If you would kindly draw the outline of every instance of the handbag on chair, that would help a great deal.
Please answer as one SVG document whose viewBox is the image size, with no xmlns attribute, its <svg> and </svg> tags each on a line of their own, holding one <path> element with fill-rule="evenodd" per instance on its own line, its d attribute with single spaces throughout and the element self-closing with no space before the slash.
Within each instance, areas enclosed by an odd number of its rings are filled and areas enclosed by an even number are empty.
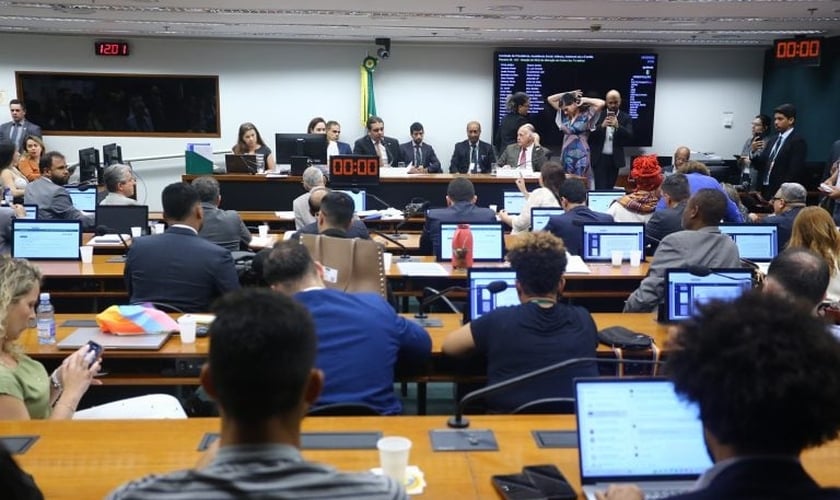
<svg viewBox="0 0 840 500">
<path fill-rule="evenodd" d="M 309 251 L 313 259 L 321 263 L 325 268 L 324 284 L 328 288 L 341 290 L 347 292 L 370 292 L 379 293 L 382 297 L 387 299 L 387 290 L 383 258 L 383 251 L 382 246 L 371 240 L 355 238 L 341 238 L 321 235 L 301 234 L 300 241 Z"/>
</svg>

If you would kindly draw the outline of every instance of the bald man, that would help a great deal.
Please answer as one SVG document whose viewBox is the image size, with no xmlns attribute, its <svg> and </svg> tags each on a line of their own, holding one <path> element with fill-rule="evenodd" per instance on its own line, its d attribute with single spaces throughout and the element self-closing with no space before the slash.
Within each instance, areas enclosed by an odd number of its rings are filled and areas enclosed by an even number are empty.
<svg viewBox="0 0 840 500">
<path fill-rule="evenodd" d="M 633 137 L 632 121 L 629 114 L 619 109 L 622 101 L 620 93 L 614 89 L 607 92 L 605 99 L 605 107 L 595 124 L 595 130 L 590 133 L 589 139 L 591 162 L 593 168 L 595 189 L 612 189 L 615 185 L 619 170 L 625 166 L 624 146 L 629 145 Z"/>
<path fill-rule="evenodd" d="M 497 164 L 500 168 L 521 168 L 524 170 L 531 170 L 534 172 L 539 172 L 543 163 L 546 161 L 546 151 L 538 144 L 538 138 L 533 126 L 529 124 L 525 124 L 518 129 L 517 136 L 517 142 L 506 147 L 498 159 Z"/>
<path fill-rule="evenodd" d="M 455 144 L 449 168 L 450 173 L 490 173 L 492 168 L 492 164 L 495 163 L 495 155 L 492 145 L 486 142 L 480 140 L 481 130 L 481 126 L 479 122 L 475 121 L 469 121 L 466 128 L 467 134 L 467 140 Z"/>
</svg>

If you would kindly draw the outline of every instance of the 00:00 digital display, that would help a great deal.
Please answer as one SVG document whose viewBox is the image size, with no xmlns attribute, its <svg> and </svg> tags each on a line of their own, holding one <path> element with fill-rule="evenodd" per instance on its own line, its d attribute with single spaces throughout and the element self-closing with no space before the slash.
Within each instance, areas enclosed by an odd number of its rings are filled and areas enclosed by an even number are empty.
<svg viewBox="0 0 840 500">
<path fill-rule="evenodd" d="M 815 59 L 820 57 L 821 47 L 821 39 L 807 39 L 805 40 L 781 40 L 776 42 L 776 46 L 775 55 L 776 59 Z"/>
</svg>

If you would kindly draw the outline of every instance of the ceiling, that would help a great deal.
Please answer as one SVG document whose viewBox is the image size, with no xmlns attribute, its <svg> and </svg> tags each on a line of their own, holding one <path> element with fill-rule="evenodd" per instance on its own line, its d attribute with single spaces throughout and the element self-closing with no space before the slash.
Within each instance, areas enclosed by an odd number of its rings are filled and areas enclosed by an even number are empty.
<svg viewBox="0 0 840 500">
<path fill-rule="evenodd" d="M 281 0 L 162 0 L 0 1 L 0 33 L 18 32 L 78 35 L 117 38 L 140 37 L 215 38 L 257 40 L 336 41 L 372 41 L 376 37 L 390 38 L 395 43 L 468 43 L 499 46 L 562 44 L 567 45 L 644 47 L 661 45 L 704 46 L 769 46 L 773 39 L 803 34 L 822 36 L 840 36 L 840 0 L 456 0 L 422 0 L 411 2 L 396 0 Z"/>
</svg>

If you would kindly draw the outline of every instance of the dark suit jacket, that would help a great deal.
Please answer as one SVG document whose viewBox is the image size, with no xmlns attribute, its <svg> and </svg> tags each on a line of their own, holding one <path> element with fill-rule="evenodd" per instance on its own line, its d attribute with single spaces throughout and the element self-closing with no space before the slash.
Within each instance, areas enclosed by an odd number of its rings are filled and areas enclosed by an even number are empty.
<svg viewBox="0 0 840 500">
<path fill-rule="evenodd" d="M 653 215 L 648 221 L 645 226 L 646 250 L 647 255 L 653 255 L 660 241 L 666 236 L 672 233 L 683 230 L 682 223 L 682 218 L 684 210 L 687 204 L 687 199 L 674 207 L 670 207 L 655 211 Z"/>
<path fill-rule="evenodd" d="M 509 165 L 512 167 L 517 168 L 520 154 L 521 152 L 521 147 L 517 144 L 511 144 L 501 153 L 497 161 L 497 165 L 501 167 L 505 165 Z M 534 172 L 539 172 L 544 162 L 545 163 L 547 154 L 546 149 L 540 146 L 534 145 L 532 152 L 532 161 L 531 161 Z"/>
<path fill-rule="evenodd" d="M 241 288 L 230 251 L 200 237 L 188 228 L 170 227 L 164 234 L 147 236 L 133 240 L 126 257 L 124 276 L 131 303 L 154 302 L 164 303 L 177 307 L 186 312 L 208 312 L 213 300 L 225 293 Z"/>
<path fill-rule="evenodd" d="M 667 498 L 683 500 L 783 500 L 795 499 L 802 500 L 840 500 L 840 488 L 821 488 L 807 473 L 798 461 L 772 458 L 750 458 L 730 464 L 713 477 L 705 488 Z"/>
<path fill-rule="evenodd" d="M 396 167 L 398 162 L 405 161 L 401 154 L 399 143 L 396 139 L 389 137 L 383 137 L 382 142 L 387 152 L 389 160 L 391 166 Z M 374 144 L 368 135 L 356 140 L 353 149 L 353 154 L 362 155 L 378 155 Z"/>
<path fill-rule="evenodd" d="M 423 166 L 427 168 L 429 173 L 442 173 L 441 164 L 434 151 L 433 147 L 423 142 L 420 146 Z M 410 141 L 400 145 L 400 150 L 401 156 L 406 164 L 413 163 L 414 159 L 414 141 Z"/>
<path fill-rule="evenodd" d="M 468 173 L 469 167 L 471 146 L 469 140 L 465 140 L 455 144 L 454 149 L 449 168 L 450 173 Z M 481 173 L 490 173 L 496 160 L 493 147 L 488 143 L 479 140 L 477 153 L 478 159 L 478 166 Z"/>
<path fill-rule="evenodd" d="M 554 215 L 550 217 L 548 222 L 544 229 L 561 238 L 564 242 L 567 251 L 573 255 L 580 255 L 582 248 L 582 223 L 601 223 L 614 221 L 611 215 L 594 211 L 585 206 L 577 206 L 561 215 Z"/>
<path fill-rule="evenodd" d="M 616 170 L 624 167 L 625 159 L 623 147 L 631 141 L 633 136 L 632 120 L 629 114 L 619 109 L 617 116 L 619 126 L 616 129 L 613 136 L 613 151 L 612 158 L 613 164 Z M 607 115 L 606 110 L 602 110 L 600 115 L 595 125 L 596 129 L 589 134 L 589 140 L 591 165 L 596 165 L 601 157 L 603 146 L 606 139 L 606 129 L 602 127 L 603 122 Z"/>
<path fill-rule="evenodd" d="M 19 151 L 20 150 L 23 142 L 26 137 L 31 135 L 42 138 L 42 132 L 39 126 L 25 119 L 22 122 L 23 129 L 18 137 L 18 142 L 16 145 Z M 13 121 L 9 121 L 0 125 L 0 137 L 7 140 L 11 140 L 10 135 Z"/>
<path fill-rule="evenodd" d="M 436 255 L 440 245 L 440 223 L 463 223 L 496 222 L 496 214 L 491 209 L 477 206 L 470 202 L 458 202 L 446 208 L 431 209 L 427 211 L 425 225 L 420 240 L 419 247 L 421 255 Z"/>
<path fill-rule="evenodd" d="M 344 155 L 348 155 L 353 154 L 353 151 L 351 147 L 348 143 L 337 141 L 337 145 L 339 153 L 339 154 Z"/>
<path fill-rule="evenodd" d="M 787 244 L 790 238 L 792 230 L 792 226 L 795 218 L 804 207 L 795 207 L 778 215 L 770 215 L 759 220 L 760 223 L 767 224 L 778 224 L 778 249 L 780 253 L 783 250 Z"/>
<path fill-rule="evenodd" d="M 494 141 L 494 145 L 498 154 L 501 154 L 508 145 L 515 144 L 517 136 L 518 130 L 521 126 L 529 122 L 527 118 L 514 112 L 511 112 L 504 116 L 498 127 Z"/>
<path fill-rule="evenodd" d="M 350 227 L 342 237 L 353 238 L 370 239 L 370 234 L 365 224 L 361 221 L 355 218 L 351 223 Z M 319 234 L 317 222 L 315 222 L 302 227 L 292 238 L 299 239 L 299 234 Z M 337 236 L 334 234 L 329 234 L 325 231 L 323 234 L 330 236 Z M 327 231 L 332 231 L 328 229 Z"/>
<path fill-rule="evenodd" d="M 247 250 L 252 238 L 252 236 L 239 215 L 235 210 L 221 210 L 214 204 L 206 203 L 202 203 L 204 214 L 203 225 L 198 235 L 230 251 Z"/>
<path fill-rule="evenodd" d="M 773 168 L 770 174 L 768 186 L 763 186 L 763 181 L 770 164 L 770 154 L 780 134 L 775 134 L 760 156 L 753 164 L 758 170 L 759 180 L 763 195 L 767 200 L 774 195 L 783 182 L 794 182 L 806 185 L 807 172 L 805 166 L 807 151 L 807 144 L 805 140 L 794 128 L 782 145 L 776 155 Z"/>
</svg>

